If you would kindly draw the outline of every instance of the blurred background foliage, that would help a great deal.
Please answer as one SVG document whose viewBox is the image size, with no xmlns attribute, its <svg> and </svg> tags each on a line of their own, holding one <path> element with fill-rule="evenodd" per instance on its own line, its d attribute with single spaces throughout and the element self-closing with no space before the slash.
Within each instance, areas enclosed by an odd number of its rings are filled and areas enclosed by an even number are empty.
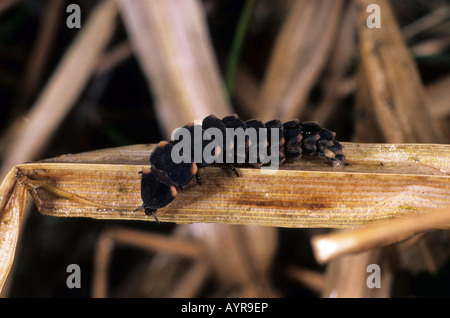
<svg viewBox="0 0 450 318">
<path fill-rule="evenodd" d="M 323 3 L 310 9 L 307 1 L 229 0 L 198 0 L 200 13 L 205 15 L 209 44 L 219 71 L 224 103 L 230 106 L 222 113 L 235 112 L 245 119 L 276 114 L 278 105 L 294 100 L 294 114 L 302 120 L 320 120 L 336 133 L 340 141 L 387 142 L 381 123 L 372 129 L 373 113 L 361 111 L 358 105 L 370 103 L 361 91 L 360 38 L 353 6 L 365 1 L 340 1 L 326 14 L 318 14 L 331 3 Z M 130 45 L 130 24 L 124 23 L 122 12 L 131 2 L 121 1 L 112 35 L 96 68 L 51 135 L 42 142 L 39 152 L 28 159 L 33 160 L 103 148 L 145 143 L 155 143 L 167 137 L 167 122 L 156 100 L 160 93 L 153 90 L 152 77 L 142 65 L 142 56 L 133 52 L 134 45 Z M 62 62 L 71 45 L 84 30 L 91 14 L 102 1 L 82 0 L 2 0 L 0 6 L 0 148 L 3 170 L 12 168 L 6 158 L 14 142 L 15 131 L 12 127 L 28 120 L 27 116 Z M 173 224 L 140 223 L 47 217 L 40 215 L 33 207 L 25 224 L 16 257 L 14 270 L 5 296 L 22 297 L 92 297 L 95 251 L 100 233 L 107 227 L 114 225 L 171 236 L 177 226 Z M 394 0 L 390 2 L 394 16 L 415 64 L 432 106 L 430 111 L 442 136 L 440 142 L 449 143 L 448 126 L 450 115 L 450 6 L 446 0 Z M 251 296 L 316 297 L 322 295 L 328 278 L 325 266 L 318 265 L 314 260 L 309 242 L 310 236 L 327 231 L 320 229 L 277 229 L 274 251 L 269 273 L 270 287 L 265 287 L 266 293 L 245 294 L 235 290 L 236 286 L 221 285 L 216 273 L 205 278 L 202 286 L 190 296 Z M 447 231 L 435 231 L 404 250 L 401 255 L 390 246 L 384 253 L 391 261 L 400 258 L 405 266 L 390 269 L 392 276 L 388 296 L 450 296 L 449 236 Z M 180 259 L 173 260 L 180 267 L 167 269 L 173 278 L 150 281 L 154 285 L 168 285 L 159 291 L 137 286 L 136 279 L 147 269 L 155 254 L 138 248 L 118 245 L 111 260 L 109 278 L 109 296 L 168 296 L 173 281 L 182 276 L 182 269 L 188 261 Z M 66 266 L 78 263 L 82 270 L 82 289 L 67 289 L 66 284 Z M 66 8 L 69 3 L 77 3 L 81 9 L 82 28 L 68 29 Z M 273 96 L 267 80 L 271 66 L 277 85 L 285 85 L 282 102 L 268 103 Z M 312 48 L 305 59 L 283 61 L 283 56 L 290 56 L 304 47 Z M 304 21 L 290 15 L 299 2 L 304 2 L 298 12 Z M 144 36 L 154 36 L 158 30 L 142 30 Z M 326 49 L 319 45 L 329 37 L 330 44 Z M 288 71 L 281 74 L 274 74 L 284 66 Z M 281 53 L 276 62 L 276 46 Z M 193 120 L 187 116 L 182 124 Z M 196 47 L 195 39 L 187 39 Z M 360 127 L 361 120 L 366 120 L 364 127 Z M 218 254 L 228 252 L 218 249 Z M 366 71 L 366 77 L 374 74 Z"/>
</svg>

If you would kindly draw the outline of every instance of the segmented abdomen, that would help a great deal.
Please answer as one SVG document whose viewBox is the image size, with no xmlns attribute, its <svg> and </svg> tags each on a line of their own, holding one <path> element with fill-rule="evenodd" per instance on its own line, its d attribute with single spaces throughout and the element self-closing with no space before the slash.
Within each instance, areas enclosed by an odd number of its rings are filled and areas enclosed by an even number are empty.
<svg viewBox="0 0 450 318">
<path fill-rule="evenodd" d="M 236 115 L 232 115 L 219 119 L 212 114 L 203 120 L 201 125 L 189 124 L 183 127 L 187 133 L 184 137 L 177 140 L 160 142 L 150 155 L 151 168 L 142 171 L 141 194 L 143 205 L 136 210 L 144 209 L 147 215 L 151 213 L 157 221 L 156 214 L 157 210 L 169 204 L 176 196 L 178 190 L 184 188 L 195 175 L 198 183 L 202 183 L 197 169 L 211 164 L 211 160 L 207 160 L 202 156 L 196 158 L 195 153 L 202 153 L 214 139 L 216 146 L 210 150 L 216 160 L 212 163 L 221 162 L 229 165 L 238 176 L 233 164 L 244 163 L 259 167 L 267 163 L 268 157 L 275 158 L 279 164 L 283 164 L 286 159 L 298 160 L 303 155 L 312 155 L 317 153 L 335 166 L 345 164 L 345 158 L 342 152 L 342 145 L 335 138 L 335 133 L 321 127 L 315 122 L 300 123 L 297 119 L 283 123 L 277 119 L 264 123 L 256 118 L 244 122 Z M 243 147 L 230 132 L 240 130 L 244 132 L 256 131 L 257 140 L 247 137 Z M 190 153 L 188 160 L 176 163 L 173 158 L 173 153 L 181 156 Z M 208 131 L 219 132 L 223 138 L 218 141 L 208 135 Z M 263 130 L 268 138 L 263 138 L 259 133 Z M 179 147 L 187 144 L 191 145 L 189 149 Z M 200 133 L 201 138 L 193 138 Z M 277 133 L 279 138 L 274 137 L 273 133 Z M 251 151 L 258 151 L 257 156 Z"/>
</svg>

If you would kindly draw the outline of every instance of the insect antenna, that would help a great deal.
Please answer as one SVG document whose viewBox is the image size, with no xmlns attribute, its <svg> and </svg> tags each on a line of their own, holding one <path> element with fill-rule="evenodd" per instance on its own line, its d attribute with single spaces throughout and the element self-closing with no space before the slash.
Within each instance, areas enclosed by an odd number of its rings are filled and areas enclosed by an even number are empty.
<svg viewBox="0 0 450 318">
<path fill-rule="evenodd" d="M 146 215 L 149 216 L 151 214 L 154 218 L 157 223 L 161 223 L 160 222 L 157 217 L 157 210 L 146 208 L 143 204 L 134 210 L 133 212 L 138 212 L 136 211 L 144 210 Z"/>
</svg>

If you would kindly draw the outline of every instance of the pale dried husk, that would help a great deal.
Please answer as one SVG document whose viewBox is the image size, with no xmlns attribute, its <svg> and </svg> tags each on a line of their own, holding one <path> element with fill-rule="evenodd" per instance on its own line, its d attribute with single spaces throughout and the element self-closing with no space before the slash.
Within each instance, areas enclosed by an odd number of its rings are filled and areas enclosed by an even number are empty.
<svg viewBox="0 0 450 318">
<path fill-rule="evenodd" d="M 227 167 L 211 166 L 201 170 L 203 185 L 197 185 L 194 180 L 184 189 L 178 193 L 177 199 L 157 212 L 161 222 L 241 224 L 299 228 L 323 227 L 330 228 L 347 228 L 364 227 L 376 221 L 419 214 L 430 208 L 450 208 L 450 186 L 449 179 L 450 159 L 450 146 L 429 144 L 372 144 L 342 143 L 349 166 L 333 167 L 320 158 L 305 158 L 299 161 L 283 165 L 279 170 L 268 173 L 264 170 L 238 167 L 239 179 Z M 11 170 L 0 187 L 0 232 L 1 272 L 0 283 L 3 285 L 12 262 L 27 194 L 32 194 L 38 209 L 42 214 L 63 217 L 86 217 L 100 219 L 141 220 L 154 221 L 153 217 L 147 216 L 141 211 L 134 210 L 142 204 L 140 196 L 140 171 L 149 166 L 148 157 L 155 145 L 136 145 L 125 147 L 107 149 L 72 155 L 67 155 L 38 162 L 18 165 Z"/>
<path fill-rule="evenodd" d="M 189 223 L 202 222 L 209 223 L 248 224 L 287 227 L 331 227 L 336 228 L 359 227 L 369 222 L 420 212 L 421 208 L 450 206 L 450 190 L 448 173 L 450 166 L 450 146 L 413 144 L 403 145 L 365 144 L 345 143 L 344 148 L 350 166 L 334 168 L 328 165 L 321 159 L 303 160 L 290 164 L 286 164 L 274 173 L 265 173 L 263 169 L 239 168 L 240 178 L 224 167 L 208 167 L 201 170 L 203 185 L 197 185 L 194 180 L 182 190 L 172 204 L 158 211 L 159 219 L 164 222 Z M 57 216 L 144 220 L 153 219 L 143 213 L 134 211 L 142 202 L 140 196 L 140 171 L 148 165 L 148 156 L 153 146 L 139 145 L 130 147 L 110 149 L 75 155 L 65 156 L 36 163 L 17 166 L 37 188 L 32 191 L 41 213 Z M 51 189 L 57 189 L 63 192 L 55 194 Z"/>
</svg>

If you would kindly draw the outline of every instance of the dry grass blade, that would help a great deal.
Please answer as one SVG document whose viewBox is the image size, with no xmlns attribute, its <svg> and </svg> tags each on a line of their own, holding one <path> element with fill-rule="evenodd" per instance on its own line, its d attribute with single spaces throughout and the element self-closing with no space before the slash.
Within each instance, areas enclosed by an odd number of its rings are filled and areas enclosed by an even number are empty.
<svg viewBox="0 0 450 318">
<path fill-rule="evenodd" d="M 427 86 L 427 92 L 430 97 L 430 101 L 429 105 L 431 114 L 437 118 L 444 118 L 450 116 L 450 92 L 448 88 L 450 87 L 450 76 L 446 76 L 441 79 Z"/>
<path fill-rule="evenodd" d="M 289 266 L 286 270 L 286 275 L 290 277 L 294 280 L 309 287 L 309 288 L 318 293 L 321 293 L 324 287 L 325 283 L 325 279 L 323 273 L 315 271 L 308 269 L 300 268 L 293 266 Z"/>
<path fill-rule="evenodd" d="M 220 77 L 208 35 L 203 9 L 199 2 L 190 0 L 184 1 L 146 1 L 118 0 L 123 18 L 128 31 L 132 45 L 153 90 L 155 94 L 157 114 L 168 138 L 174 129 L 180 127 L 193 120 L 205 117 L 212 113 L 221 116 L 227 115 L 232 112 L 223 92 Z"/>
<path fill-rule="evenodd" d="M 23 112 L 30 98 L 35 92 L 36 87 L 41 79 L 48 58 L 48 54 L 51 49 L 54 38 L 59 28 L 59 23 L 61 20 L 61 15 L 64 11 L 64 2 L 52 0 L 54 1 L 48 1 L 46 10 L 41 22 L 40 30 L 35 42 L 35 46 L 31 55 L 33 57 L 29 61 L 20 88 L 21 93 L 13 109 L 15 113 L 11 114 L 11 118 L 15 118 Z"/>
<path fill-rule="evenodd" d="M 210 267 L 208 263 L 201 261 L 197 261 L 191 266 L 187 269 L 187 273 L 185 274 L 178 280 L 176 285 L 168 296 L 170 298 L 192 298 L 196 296 L 202 288 L 207 280 L 210 272 Z"/>
<path fill-rule="evenodd" d="M 381 248 L 377 248 L 372 250 L 356 254 L 347 255 L 344 257 L 339 258 L 332 262 L 327 267 L 325 281 L 325 285 L 322 292 L 322 297 L 339 298 L 385 298 L 390 296 L 390 288 L 393 277 L 389 262 L 383 256 L 383 252 Z M 378 264 L 382 268 L 380 280 L 380 288 L 368 288 L 367 281 L 368 276 L 367 269 L 369 264 Z"/>
<path fill-rule="evenodd" d="M 104 0 L 93 13 L 80 35 L 70 48 L 57 69 L 27 116 L 28 121 L 21 125 L 20 129 L 14 132 L 14 137 L 9 149 L 5 151 L 5 156 L 0 175 L 4 176 L 15 164 L 32 160 L 41 152 L 49 138 L 60 124 L 62 120 L 68 112 L 94 70 L 104 47 L 108 41 L 114 29 L 114 21 L 116 14 L 115 3 L 109 0 Z"/>
<path fill-rule="evenodd" d="M 450 45 L 450 36 L 445 36 L 440 38 L 427 40 L 417 44 L 411 47 L 411 50 L 415 56 L 431 56 L 435 55 L 444 54 L 444 53 Z"/>
<path fill-rule="evenodd" d="M 443 142 L 442 133 L 429 112 L 427 105 L 427 99 L 416 67 L 406 46 L 394 17 L 389 3 L 384 0 L 380 0 L 376 2 L 381 7 L 381 28 L 368 28 L 366 24 L 367 15 L 366 8 L 374 2 L 370 0 L 357 0 L 356 2 L 361 61 L 369 86 L 371 95 L 375 108 L 375 112 L 379 123 L 387 142 L 397 143 L 402 142 L 421 142 L 425 143 L 436 142 Z"/>
<path fill-rule="evenodd" d="M 450 7 L 446 6 L 443 6 L 436 9 L 430 13 L 416 20 L 412 23 L 403 28 L 403 34 L 406 39 L 409 39 L 434 26 L 435 26 L 444 21 L 450 16 Z"/>
<path fill-rule="evenodd" d="M 137 231 L 119 227 L 115 227 L 106 230 L 102 233 L 98 241 L 95 256 L 95 271 L 93 285 L 93 297 L 98 298 L 107 296 L 108 284 L 108 279 L 109 265 L 115 246 L 120 245 L 128 245 L 140 248 L 154 252 L 158 251 L 165 254 L 172 254 L 198 261 L 198 264 L 203 266 L 194 268 L 201 271 L 207 263 L 204 259 L 204 254 L 199 243 L 193 242 L 189 242 L 183 239 L 178 238 L 175 236 L 166 236 L 159 234 L 154 234 L 142 231 Z M 182 287 L 179 292 L 182 292 Z"/>
<path fill-rule="evenodd" d="M 19 0 L 5 0 L 0 2 L 0 14 L 1 14 L 5 11 L 6 11 L 11 7 L 21 1 Z"/>
<path fill-rule="evenodd" d="M 261 109 L 261 119 L 266 120 L 277 118 L 284 120 L 290 120 L 299 116 L 302 112 L 307 97 L 326 61 L 327 55 L 334 41 L 344 2 L 323 0 L 317 1 L 302 1 L 293 1 L 293 6 L 287 18 L 277 39 L 263 84 L 259 102 Z"/>
<path fill-rule="evenodd" d="M 154 251 L 157 250 L 162 251 L 165 253 L 171 253 L 185 257 L 194 259 L 203 257 L 203 253 L 201 248 L 198 243 L 188 241 L 184 239 L 179 239 L 175 237 L 166 236 L 158 234 L 150 233 L 143 231 L 142 232 L 123 228 L 112 228 L 102 233 L 102 240 L 107 238 L 113 240 L 119 244 L 124 244 L 145 249 Z"/>
<path fill-rule="evenodd" d="M 236 226 L 225 226 L 222 224 L 193 224 L 191 227 L 194 235 L 202 244 L 209 257 L 214 274 L 215 273 L 220 284 L 225 290 L 234 290 L 233 297 L 264 297 L 273 296 L 273 292 L 270 291 L 268 279 L 269 268 L 271 264 L 276 251 L 277 233 L 271 227 L 251 226 L 240 227 Z M 219 250 L 226 251 L 226 253 L 218 253 Z"/>
<path fill-rule="evenodd" d="M 26 202 L 27 194 L 26 188 L 20 185 L 20 181 L 16 179 L 15 170 L 12 170 L 6 177 L 0 187 L 0 292 L 5 283 L 13 262 L 23 214 Z"/>
<path fill-rule="evenodd" d="M 354 115 L 356 119 L 354 123 L 354 130 L 353 141 L 358 142 L 364 142 L 368 143 L 383 140 L 383 135 L 375 115 L 375 111 L 372 99 L 370 97 L 370 88 L 367 81 L 366 75 L 362 66 L 360 64 L 356 76 L 357 76 L 358 88 L 355 97 L 355 104 Z M 370 130 L 370 134 L 366 133 Z"/>
<path fill-rule="evenodd" d="M 380 246 L 389 244 L 403 240 L 418 232 L 436 228 L 449 228 L 450 224 L 450 208 L 443 209 L 425 209 L 421 211 L 424 214 L 397 219 L 389 222 L 382 222 L 373 226 L 362 229 L 350 231 L 342 231 L 313 237 L 312 242 L 313 250 L 318 262 L 323 263 L 345 254 L 358 252 Z"/>
<path fill-rule="evenodd" d="M 285 165 L 274 173 L 263 173 L 260 169 L 239 168 L 241 178 L 236 178 L 231 171 L 218 167 L 208 167 L 202 170 L 203 186 L 198 186 L 193 182 L 181 192 L 173 203 L 159 211 L 160 221 L 182 223 L 215 223 L 264 225 L 284 227 L 330 227 L 337 228 L 360 227 L 376 220 L 413 214 L 427 207 L 448 207 L 450 203 L 449 186 L 450 146 L 409 144 L 405 145 L 365 144 L 343 143 L 350 166 L 337 170 L 324 163 L 322 159 L 304 160 Z M 50 159 L 37 163 L 19 165 L 15 168 L 27 178 L 26 184 L 42 213 L 56 216 L 112 219 L 153 220 L 141 212 L 132 211 L 141 204 L 139 171 L 146 167 L 151 146 L 136 145 Z"/>
<path fill-rule="evenodd" d="M 100 76 L 105 73 L 113 69 L 119 64 L 124 61 L 132 55 L 132 50 L 130 45 L 128 41 L 123 42 L 118 44 L 114 47 L 104 54 L 100 62 L 97 66 L 96 73 L 97 76 Z"/>
<path fill-rule="evenodd" d="M 324 71 L 323 87 L 324 93 L 322 100 L 311 117 L 325 127 L 326 127 L 337 112 L 338 101 L 342 98 L 342 85 L 351 63 L 355 50 L 355 38 L 352 36 L 355 32 L 355 28 L 354 11 L 353 6 L 348 3 L 345 7 L 344 13 L 340 22 L 341 24 L 338 29 L 336 42 L 330 55 L 328 64 Z"/>
<path fill-rule="evenodd" d="M 159 250 L 158 252 L 152 255 L 151 261 L 141 268 L 136 268 L 128 273 L 128 282 L 109 294 L 119 297 L 148 297 L 152 298 L 169 297 L 193 297 L 198 296 L 199 288 L 205 285 L 210 278 L 211 266 L 209 266 L 209 262 L 202 257 L 195 257 L 194 253 L 190 253 L 193 257 L 183 257 L 183 254 L 167 253 L 163 250 Z M 189 225 L 179 225 L 167 236 L 167 240 L 177 245 L 180 240 L 184 242 L 202 246 L 195 240 L 191 234 L 192 227 Z M 196 277 L 195 282 L 191 281 Z"/>
</svg>

